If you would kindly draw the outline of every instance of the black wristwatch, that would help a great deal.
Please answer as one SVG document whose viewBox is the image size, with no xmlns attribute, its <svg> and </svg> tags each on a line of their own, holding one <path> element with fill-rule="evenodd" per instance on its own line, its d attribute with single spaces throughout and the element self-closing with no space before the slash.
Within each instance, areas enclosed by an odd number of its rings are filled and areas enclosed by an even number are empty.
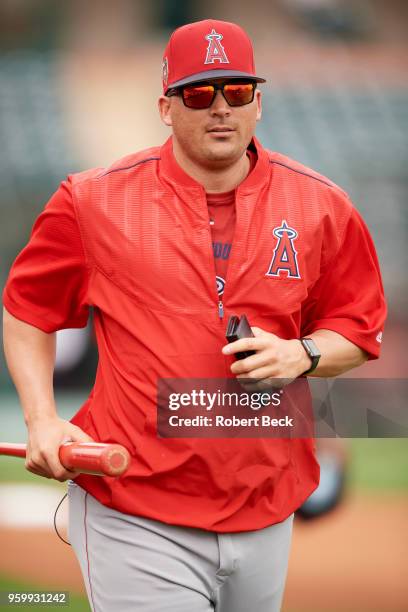
<svg viewBox="0 0 408 612">
<path fill-rule="evenodd" d="M 312 362 L 311 366 L 308 370 L 303 373 L 303 376 L 313 372 L 316 368 L 320 360 L 321 354 L 314 341 L 310 338 L 301 338 L 300 341 L 303 347 L 310 358 Z"/>
</svg>

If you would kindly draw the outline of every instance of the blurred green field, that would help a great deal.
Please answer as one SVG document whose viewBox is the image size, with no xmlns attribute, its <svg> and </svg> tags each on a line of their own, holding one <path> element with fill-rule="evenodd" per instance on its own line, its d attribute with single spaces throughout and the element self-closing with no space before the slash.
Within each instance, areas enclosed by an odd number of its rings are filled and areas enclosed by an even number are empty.
<svg viewBox="0 0 408 612">
<path fill-rule="evenodd" d="M 403 438 L 387 439 L 353 439 L 348 441 L 350 445 L 350 452 L 349 483 L 351 488 L 371 492 L 378 490 L 384 493 L 388 492 L 408 492 L 408 440 Z"/>
<path fill-rule="evenodd" d="M 45 478 L 41 478 L 27 471 L 24 466 L 24 459 L 4 456 L 0 456 L 0 482 L 18 482 L 26 484 L 37 484 L 41 481 L 41 485 L 47 485 L 55 487 L 65 487 L 65 485 L 54 480 Z"/>
<path fill-rule="evenodd" d="M 49 610 L 53 612 L 64 610 L 71 612 L 89 612 L 90 608 L 86 598 L 70 594 L 69 595 L 69 604 L 67 605 L 50 606 L 48 603 L 41 606 L 39 604 L 33 605 L 16 605 L 11 607 L 10 605 L 0 605 L 0 610 L 8 610 L 16 608 L 20 611 L 24 611 L 31 612 L 35 609 L 41 608 Z M 18 593 L 55 591 L 55 588 L 48 589 L 43 587 L 40 588 L 34 585 L 16 581 L 3 575 L 0 575 L 0 592 L 5 593 L 14 592 Z"/>
</svg>

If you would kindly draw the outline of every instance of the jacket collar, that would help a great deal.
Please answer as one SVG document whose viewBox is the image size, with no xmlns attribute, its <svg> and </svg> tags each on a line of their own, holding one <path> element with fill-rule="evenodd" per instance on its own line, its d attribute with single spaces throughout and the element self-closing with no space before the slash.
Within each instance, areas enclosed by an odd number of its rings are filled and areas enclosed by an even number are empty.
<svg viewBox="0 0 408 612">
<path fill-rule="evenodd" d="M 191 188 L 203 191 L 203 186 L 186 173 L 179 165 L 174 157 L 172 141 L 172 136 L 162 146 L 160 151 L 161 163 L 161 171 L 170 182 L 176 183 L 187 188 Z M 255 149 L 257 154 L 257 162 L 252 171 L 240 184 L 237 189 L 243 192 L 252 191 L 259 188 L 261 184 L 265 181 L 270 171 L 269 157 L 266 151 L 255 136 L 248 147 Z"/>
</svg>

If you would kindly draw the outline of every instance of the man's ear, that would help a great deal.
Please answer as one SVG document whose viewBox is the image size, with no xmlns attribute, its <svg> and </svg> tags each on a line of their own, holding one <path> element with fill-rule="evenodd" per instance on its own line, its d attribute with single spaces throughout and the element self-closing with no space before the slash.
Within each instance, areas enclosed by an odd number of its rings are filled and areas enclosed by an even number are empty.
<svg viewBox="0 0 408 612">
<path fill-rule="evenodd" d="M 158 107 L 161 119 L 163 123 L 167 126 L 171 127 L 172 125 L 171 115 L 170 111 L 171 101 L 169 97 L 161 95 L 158 100 Z"/>
<path fill-rule="evenodd" d="M 258 88 L 255 93 L 256 93 L 257 113 L 256 117 L 256 121 L 258 121 L 261 119 L 262 113 L 262 93 Z"/>
</svg>

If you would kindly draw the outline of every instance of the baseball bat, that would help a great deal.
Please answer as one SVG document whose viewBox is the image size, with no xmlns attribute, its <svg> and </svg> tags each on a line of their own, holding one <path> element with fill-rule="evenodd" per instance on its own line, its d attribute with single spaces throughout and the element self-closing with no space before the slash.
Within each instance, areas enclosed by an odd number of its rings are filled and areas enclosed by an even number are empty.
<svg viewBox="0 0 408 612">
<path fill-rule="evenodd" d="M 59 458 L 62 465 L 67 469 L 95 475 L 119 476 L 125 473 L 128 468 L 130 460 L 130 455 L 126 448 L 118 444 L 111 444 L 92 442 L 67 442 L 60 446 L 59 453 Z M 0 443 L 0 455 L 6 455 L 18 457 L 26 457 L 27 445 L 20 443 Z"/>
</svg>

